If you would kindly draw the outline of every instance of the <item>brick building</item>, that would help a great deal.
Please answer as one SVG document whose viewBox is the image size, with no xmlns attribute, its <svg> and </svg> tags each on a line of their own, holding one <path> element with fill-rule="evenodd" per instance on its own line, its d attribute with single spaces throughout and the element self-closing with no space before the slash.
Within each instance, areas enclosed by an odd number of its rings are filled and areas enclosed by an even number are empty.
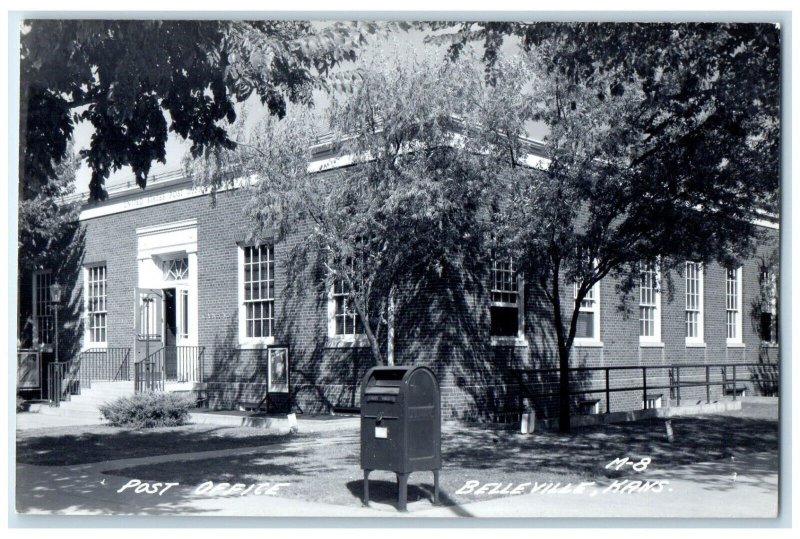
<svg viewBox="0 0 800 539">
<path fill-rule="evenodd" d="M 238 188 L 217 192 L 215 200 L 178 172 L 154 177 L 145 191 L 129 184 L 110 188 L 108 201 L 84 206 L 70 246 L 52 270 L 20 276 L 20 345 L 42 349 L 51 360 L 54 320 L 48 306 L 48 286 L 56 279 L 72 293 L 59 310 L 63 328 L 60 338 L 62 359 L 83 358 L 83 375 L 103 379 L 134 379 L 135 362 L 166 345 L 162 358 L 167 380 L 204 391 L 208 407 L 228 409 L 262 400 L 267 388 L 267 348 L 288 348 L 291 404 L 303 413 L 357 408 L 359 380 L 374 361 L 343 292 L 327 283 L 323 272 L 312 264 L 305 271 L 304 286 L 288 286 L 287 257 L 294 243 L 302 240 L 302 232 L 282 242 L 255 245 L 247 242 L 250 225 L 242 210 L 248 193 Z M 688 264 L 683 275 L 673 275 L 674 289 L 671 294 L 651 286 L 655 279 L 645 278 L 634 293 L 639 302 L 624 313 L 612 279 L 603 280 L 582 305 L 579 332 L 572 355 L 575 367 L 638 367 L 610 372 L 610 386 L 616 388 L 643 383 L 641 367 L 650 367 L 647 387 L 670 385 L 670 370 L 659 367 L 702 364 L 714 367 L 684 368 L 679 376 L 701 381 L 707 374 L 714 382 L 733 373 L 719 364 L 778 362 L 776 271 L 768 262 L 778 246 L 778 222 L 765 218 L 758 222 L 766 235 L 755 256 L 737 268 Z M 557 367 L 557 352 L 542 295 L 514 274 L 511 264 L 499 262 L 487 269 L 483 287 L 466 287 L 457 275 L 441 275 L 426 288 L 426 293 L 397 314 L 395 345 L 397 364 L 420 362 L 434 367 L 442 385 L 444 418 L 514 419 L 519 412 L 522 395 L 532 395 L 541 415 L 554 416 L 553 399 L 534 397 L 555 389 L 556 374 L 545 372 L 522 374 L 519 370 Z M 642 409 L 643 390 L 620 391 L 591 393 L 574 399 L 575 412 Z M 773 382 L 755 367 L 741 367 L 737 385 L 752 393 L 776 392 Z M 605 371 L 579 371 L 574 378 L 577 388 L 603 388 Z M 665 405 L 678 396 L 664 388 L 648 392 L 654 406 Z M 682 399 L 705 399 L 706 387 L 684 388 Z M 723 386 L 712 387 L 711 399 L 723 397 Z M 155 300 L 146 308 L 142 300 L 149 293 Z"/>
</svg>

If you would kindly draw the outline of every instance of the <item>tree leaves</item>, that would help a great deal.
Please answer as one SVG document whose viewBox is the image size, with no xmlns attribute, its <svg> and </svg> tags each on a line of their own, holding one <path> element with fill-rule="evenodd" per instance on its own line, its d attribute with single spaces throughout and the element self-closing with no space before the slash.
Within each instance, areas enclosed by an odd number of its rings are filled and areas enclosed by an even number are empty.
<svg viewBox="0 0 800 539">
<path fill-rule="evenodd" d="M 191 141 L 191 153 L 196 156 L 213 148 L 232 148 L 232 143 L 219 123 L 235 121 L 234 104 L 257 94 L 270 113 L 282 118 L 288 102 L 310 104 L 312 88 L 335 66 L 355 59 L 357 49 L 365 43 L 368 36 L 387 30 L 376 23 L 337 22 L 321 28 L 304 21 L 36 20 L 26 21 L 21 40 L 21 109 L 20 196 L 32 197 L 55 176 L 53 165 L 66 157 L 66 145 L 71 138 L 76 119 L 90 121 L 96 131 L 89 147 L 81 153 L 92 170 L 90 196 L 97 201 L 105 198 L 104 181 L 111 172 L 130 165 L 141 187 L 145 186 L 152 161 L 163 161 L 166 138 L 164 114 L 170 115 L 168 129 Z"/>
</svg>

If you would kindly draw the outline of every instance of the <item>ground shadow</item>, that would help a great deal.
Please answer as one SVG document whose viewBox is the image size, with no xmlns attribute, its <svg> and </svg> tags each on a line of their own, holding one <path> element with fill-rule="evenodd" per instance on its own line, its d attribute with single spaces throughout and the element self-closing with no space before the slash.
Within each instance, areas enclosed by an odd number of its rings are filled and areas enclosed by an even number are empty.
<svg viewBox="0 0 800 539">
<path fill-rule="evenodd" d="M 372 472 L 369 483 L 370 495 L 370 502 L 385 504 L 398 508 L 398 485 L 396 481 L 381 479 L 373 479 L 372 476 L 381 472 Z M 415 472 L 410 475 L 407 489 L 407 502 L 411 503 L 426 499 L 433 507 L 434 499 L 434 483 L 417 483 L 413 481 L 423 474 L 428 474 L 432 472 Z M 347 482 L 346 486 L 352 496 L 363 502 L 364 496 L 363 480 Z M 446 506 L 456 506 L 457 502 L 440 488 L 439 497 L 439 505 Z M 454 513 L 460 516 L 472 516 L 469 512 L 459 507 L 454 507 Z"/>
</svg>

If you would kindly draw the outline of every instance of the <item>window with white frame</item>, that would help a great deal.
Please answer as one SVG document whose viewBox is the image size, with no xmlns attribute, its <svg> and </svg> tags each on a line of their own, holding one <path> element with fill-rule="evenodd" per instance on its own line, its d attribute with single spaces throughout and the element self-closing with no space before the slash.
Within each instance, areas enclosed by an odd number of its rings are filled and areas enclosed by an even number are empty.
<svg viewBox="0 0 800 539">
<path fill-rule="evenodd" d="M 659 342 L 661 338 L 660 303 L 660 295 L 658 273 L 657 267 L 655 262 L 649 262 L 644 264 L 640 272 L 639 299 L 640 342 L 644 343 L 651 342 Z"/>
<path fill-rule="evenodd" d="M 492 271 L 491 302 L 490 306 L 491 330 L 491 337 L 521 337 L 522 331 L 520 312 L 521 299 L 519 279 L 512 258 L 506 260 L 494 260 Z"/>
<path fill-rule="evenodd" d="M 600 336 L 599 327 L 599 295 L 600 282 L 593 285 L 580 303 L 575 336 L 576 344 L 580 344 L 583 341 L 599 341 Z M 578 291 L 578 283 L 574 284 L 574 299 L 577 299 Z"/>
<path fill-rule="evenodd" d="M 741 292 L 741 267 L 735 269 L 731 268 L 726 268 L 726 330 L 728 343 L 742 343 L 742 313 L 741 305 L 742 301 Z"/>
<path fill-rule="evenodd" d="M 346 282 L 343 278 L 333 277 L 332 282 L 331 300 L 333 303 L 333 310 L 332 335 L 339 336 L 356 336 L 364 333 L 363 324 L 354 307 L 352 298 Z"/>
<path fill-rule="evenodd" d="M 49 272 L 36 272 L 33 277 L 33 319 L 34 329 L 33 333 L 34 343 L 38 345 L 49 345 L 53 344 L 54 326 L 53 306 L 50 300 L 50 287 L 52 283 L 52 274 Z"/>
<path fill-rule="evenodd" d="M 699 263 L 687 261 L 685 265 L 685 306 L 686 328 L 686 343 L 703 343 L 704 339 L 704 319 L 703 309 L 704 305 L 703 294 L 704 281 L 703 280 L 703 266 Z"/>
<path fill-rule="evenodd" d="M 105 265 L 90 266 L 86 268 L 86 296 L 87 330 L 88 342 L 98 344 L 106 343 L 107 339 L 107 308 L 106 304 L 107 290 L 107 269 Z"/>
<path fill-rule="evenodd" d="M 244 246 L 240 250 L 241 273 L 240 306 L 240 342 L 262 342 L 274 338 L 275 326 L 274 281 L 274 250 L 272 245 L 263 244 L 259 245 Z M 188 308 L 188 296 L 181 300 L 186 302 Z M 188 327 L 188 314 L 187 316 L 186 325 Z M 189 311 L 185 308 L 184 313 Z"/>
<path fill-rule="evenodd" d="M 760 275 L 761 299 L 760 328 L 760 334 L 762 341 L 769 343 L 778 343 L 778 337 L 777 281 L 775 274 L 768 268 L 762 268 Z"/>
</svg>

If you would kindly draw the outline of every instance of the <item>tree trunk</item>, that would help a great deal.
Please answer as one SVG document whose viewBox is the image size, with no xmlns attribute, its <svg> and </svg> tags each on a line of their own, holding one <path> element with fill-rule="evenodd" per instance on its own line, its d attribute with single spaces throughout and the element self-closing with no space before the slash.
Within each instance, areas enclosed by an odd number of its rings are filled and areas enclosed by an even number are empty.
<svg viewBox="0 0 800 539">
<path fill-rule="evenodd" d="M 560 266 L 559 260 L 554 260 L 554 271 L 550 281 L 551 291 L 550 301 L 553 308 L 553 321 L 556 331 L 559 360 L 559 432 L 566 433 L 571 431 L 570 408 L 571 402 L 569 392 L 570 384 L 569 361 L 570 349 L 572 344 L 577 316 L 577 309 L 574 309 L 570 321 L 570 329 L 565 337 L 563 313 L 561 309 Z"/>
<path fill-rule="evenodd" d="M 570 382 L 569 377 L 569 349 L 565 346 L 559 345 L 559 431 L 563 433 L 569 433 L 571 429 L 571 424 L 570 411 L 571 401 L 569 393 Z"/>
<path fill-rule="evenodd" d="M 395 324 L 396 289 L 393 285 L 390 289 L 387 311 L 387 365 L 391 366 L 395 365 L 395 353 L 394 346 Z"/>
</svg>

